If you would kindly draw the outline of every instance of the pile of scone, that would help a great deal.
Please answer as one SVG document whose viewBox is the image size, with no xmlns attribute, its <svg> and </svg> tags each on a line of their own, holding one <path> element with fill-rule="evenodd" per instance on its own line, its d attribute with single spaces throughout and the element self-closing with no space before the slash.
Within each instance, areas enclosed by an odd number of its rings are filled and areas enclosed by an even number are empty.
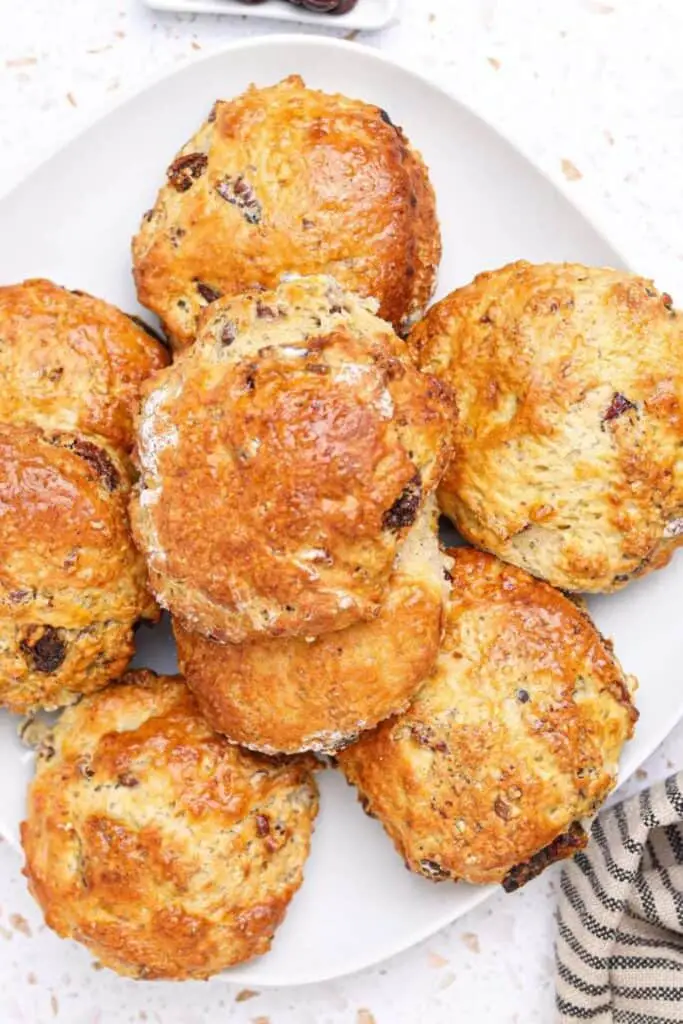
<svg viewBox="0 0 683 1024">
<path fill-rule="evenodd" d="M 365 810 L 379 819 L 409 869 L 430 879 L 518 885 L 586 843 L 586 826 L 615 782 L 619 756 L 634 727 L 633 684 L 573 593 L 614 591 L 666 562 L 683 539 L 683 318 L 650 282 L 618 270 L 518 263 L 482 275 L 425 312 L 435 285 L 441 247 L 434 195 L 422 160 L 386 112 L 363 102 L 313 91 L 296 77 L 217 104 L 175 160 L 133 243 L 133 269 L 140 302 L 159 317 L 174 358 L 154 332 L 100 300 L 38 280 L 0 289 L 0 603 L 0 703 L 22 716 L 69 705 L 55 723 L 25 730 L 40 740 L 22 835 L 29 885 L 52 928 L 85 944 L 103 963 L 125 975 L 198 979 L 266 951 L 302 878 L 318 803 L 314 772 L 329 763 L 355 784 Z M 139 622 L 156 622 L 160 607 L 171 612 L 182 678 L 126 671 Z M 437 529 L 440 510 L 475 547 L 440 548 Z"/>
</svg>

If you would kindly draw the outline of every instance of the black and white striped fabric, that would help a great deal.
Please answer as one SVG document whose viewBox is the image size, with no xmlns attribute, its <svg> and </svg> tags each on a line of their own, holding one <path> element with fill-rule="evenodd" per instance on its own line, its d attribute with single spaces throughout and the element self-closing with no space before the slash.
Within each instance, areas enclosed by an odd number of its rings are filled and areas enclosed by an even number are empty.
<svg viewBox="0 0 683 1024">
<path fill-rule="evenodd" d="M 569 863 L 562 875 L 556 955 L 556 988 L 559 1019 L 562 1024 L 586 1020 L 599 1024 L 680 1024 L 683 1020 L 683 772 L 602 813 L 593 825 L 590 844 Z"/>
</svg>

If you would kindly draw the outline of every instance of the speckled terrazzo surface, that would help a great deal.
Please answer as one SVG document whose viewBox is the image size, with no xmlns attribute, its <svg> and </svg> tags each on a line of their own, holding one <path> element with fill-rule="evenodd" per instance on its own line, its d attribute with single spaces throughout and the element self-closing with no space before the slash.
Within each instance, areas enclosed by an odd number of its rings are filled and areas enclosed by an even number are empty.
<svg viewBox="0 0 683 1024">
<path fill-rule="evenodd" d="M 677 0 L 445 0 L 405 0 L 401 23 L 378 34 L 358 37 L 424 70 L 504 131 L 593 215 L 636 268 L 652 275 L 683 304 L 683 201 L 679 182 L 683 165 L 683 5 Z M 17 855 L 0 842 L 0 1020 L 5 1024 L 156 1022 L 176 1024 L 229 1021 L 233 1024 L 450 1024 L 460 1021 L 547 1024 L 553 1019 L 552 948 L 557 876 L 553 871 L 514 896 L 501 895 L 414 950 L 352 978 L 307 988 L 253 992 L 223 983 L 174 985 L 126 982 L 94 967 L 87 953 L 50 935 L 26 894 Z M 234 39 L 278 30 L 277 23 L 156 15 L 134 0 L 0 0 L 0 192 L 9 187 L 38 159 L 64 141 L 115 95 L 157 72 Z M 679 726 L 626 788 L 630 792 L 683 766 L 683 726 Z M 672 685 L 680 685 L 677 666 L 672 666 Z"/>
</svg>

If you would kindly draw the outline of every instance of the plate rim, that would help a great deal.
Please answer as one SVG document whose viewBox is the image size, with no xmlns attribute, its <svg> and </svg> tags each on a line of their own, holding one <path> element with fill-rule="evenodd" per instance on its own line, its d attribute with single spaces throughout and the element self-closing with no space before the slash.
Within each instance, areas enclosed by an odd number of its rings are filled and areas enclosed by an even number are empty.
<svg viewBox="0 0 683 1024">
<path fill-rule="evenodd" d="M 10 200 L 14 192 L 25 186 L 33 175 L 102 120 L 152 88 L 193 66 L 242 50 L 269 51 L 295 45 L 301 48 L 357 52 L 394 72 L 405 74 L 439 93 L 476 119 L 510 146 L 547 182 L 563 196 L 608 247 L 612 249 L 627 270 L 633 270 L 635 265 L 606 226 L 600 213 L 564 183 L 537 163 L 527 152 L 524 146 L 507 127 L 497 124 L 473 105 L 461 99 L 455 91 L 436 82 L 408 61 L 365 44 L 332 37 L 290 32 L 278 32 L 230 41 L 209 52 L 194 55 L 179 65 L 168 63 L 136 84 L 123 90 L 114 98 L 101 103 L 55 146 L 46 147 L 24 170 L 19 178 L 0 192 L 0 202 Z M 334 974 L 300 979 L 293 983 L 284 976 L 276 974 L 264 979 L 258 976 L 260 957 L 214 976 L 210 981 L 232 984 L 257 984 L 263 988 L 302 987 L 343 978 L 371 968 L 413 948 L 462 918 L 499 890 L 497 886 L 471 887 L 471 898 L 454 917 L 449 909 L 433 923 L 412 932 L 409 941 L 399 941 L 377 958 L 370 961 L 350 958 L 343 970 Z M 611 799 L 641 764 L 651 756 L 683 716 L 683 693 L 678 711 L 651 738 L 637 757 L 630 757 L 628 744 L 622 756 L 617 783 L 610 795 Z M 9 846 L 21 856 L 21 848 L 11 835 L 6 837 Z"/>
<path fill-rule="evenodd" d="M 605 244 L 615 252 L 627 270 L 636 271 L 637 263 L 626 254 L 624 245 L 605 224 L 605 219 L 592 203 L 576 193 L 576 183 L 572 187 L 557 174 L 553 174 L 540 165 L 528 152 L 523 140 L 507 126 L 498 123 L 472 103 L 461 98 L 455 89 L 447 88 L 426 74 L 404 55 L 398 57 L 363 42 L 299 31 L 285 31 L 228 41 L 207 52 L 191 53 L 182 62 L 174 63 L 170 61 L 141 80 L 123 89 L 114 96 L 97 103 L 79 123 L 56 144 L 46 145 L 26 166 L 17 180 L 0 190 L 0 201 L 7 199 L 44 165 L 84 135 L 99 122 L 147 91 L 187 69 L 235 51 L 254 49 L 265 50 L 296 45 L 308 49 L 350 50 L 408 75 L 441 94 L 487 127 L 511 147 L 548 183 L 576 209 Z"/>
</svg>

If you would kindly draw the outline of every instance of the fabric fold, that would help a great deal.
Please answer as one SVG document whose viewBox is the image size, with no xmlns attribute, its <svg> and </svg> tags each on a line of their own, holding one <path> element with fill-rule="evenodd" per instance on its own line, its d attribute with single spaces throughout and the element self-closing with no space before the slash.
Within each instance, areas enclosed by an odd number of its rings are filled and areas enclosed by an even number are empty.
<svg viewBox="0 0 683 1024">
<path fill-rule="evenodd" d="M 590 844 L 567 865 L 562 875 L 556 948 L 556 1003 L 560 1024 L 586 1020 L 599 1024 L 681 1024 L 683 1020 L 683 773 L 679 773 L 602 813 L 593 824 Z"/>
</svg>

